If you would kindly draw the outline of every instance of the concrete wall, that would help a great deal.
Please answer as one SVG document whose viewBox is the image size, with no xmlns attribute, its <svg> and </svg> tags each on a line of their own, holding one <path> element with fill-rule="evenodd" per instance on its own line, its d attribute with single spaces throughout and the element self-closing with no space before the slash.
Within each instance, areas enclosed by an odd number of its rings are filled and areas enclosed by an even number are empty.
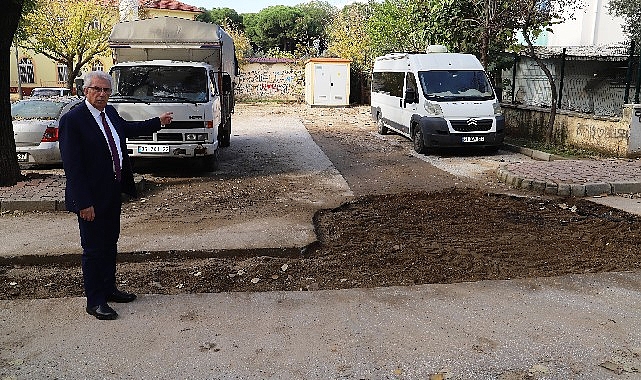
<svg viewBox="0 0 641 380">
<path fill-rule="evenodd" d="M 566 146 L 593 150 L 620 157 L 636 157 L 641 156 L 641 105 L 626 105 L 623 109 L 622 117 L 603 117 L 561 110 L 557 114 L 555 119 L 554 136 L 555 141 Z M 506 120 L 506 131 L 508 136 L 532 138 L 539 140 L 543 140 L 549 116 L 549 109 L 503 104 L 503 109 Z"/>
<path fill-rule="evenodd" d="M 294 63 L 249 63 L 242 68 L 236 89 L 236 96 L 238 101 L 249 100 L 256 100 L 265 99 L 295 101 L 303 101 L 305 85 L 304 82 L 304 68 Z"/>
</svg>

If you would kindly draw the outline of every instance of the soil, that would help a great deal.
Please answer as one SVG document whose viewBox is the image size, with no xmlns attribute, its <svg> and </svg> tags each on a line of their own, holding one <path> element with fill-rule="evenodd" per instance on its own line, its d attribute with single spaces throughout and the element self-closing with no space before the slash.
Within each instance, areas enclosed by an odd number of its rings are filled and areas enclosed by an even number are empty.
<svg viewBox="0 0 641 380">
<path fill-rule="evenodd" d="M 491 171 L 472 178 L 454 176 L 410 155 L 411 143 L 400 135 L 378 136 L 367 107 L 318 109 L 297 105 L 238 105 L 237 116 L 286 114 L 299 118 L 348 183 L 355 197 L 337 208 L 318 210 L 313 219 L 318 241 L 306 247 L 228 251 L 172 252 L 120 255 L 118 267 L 119 286 L 128 291 L 159 294 L 241 291 L 311 290 L 459 282 L 563 275 L 573 273 L 616 271 L 635 271 L 641 269 L 641 218 L 582 199 L 536 196 L 509 189 L 495 180 Z M 219 171 L 211 173 L 179 173 L 170 167 L 164 172 L 139 168 L 152 184 L 139 200 L 123 204 L 123 222 L 144 216 L 144 228 L 167 228 L 168 219 L 178 230 L 193 223 L 221 223 L 230 218 L 251 219 L 261 215 L 290 212 L 283 209 L 282 190 L 303 194 L 306 186 L 281 173 L 271 157 L 233 157 L 222 150 Z M 82 277 L 77 254 L 41 262 L 12 261 L 0 265 L 0 299 L 82 296 Z M 443 157 L 475 157 L 486 152 L 436 152 Z"/>
</svg>

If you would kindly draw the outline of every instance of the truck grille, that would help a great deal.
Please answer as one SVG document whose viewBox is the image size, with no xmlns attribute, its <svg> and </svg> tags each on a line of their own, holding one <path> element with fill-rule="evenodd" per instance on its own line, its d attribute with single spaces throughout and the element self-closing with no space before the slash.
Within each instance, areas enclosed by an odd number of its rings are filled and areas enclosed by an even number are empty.
<svg viewBox="0 0 641 380">
<path fill-rule="evenodd" d="M 163 129 L 189 129 L 204 128 L 205 126 L 204 121 L 200 120 L 201 121 L 173 121 L 169 124 L 163 127 Z"/>
<path fill-rule="evenodd" d="M 164 141 L 162 142 L 171 141 L 183 141 L 183 135 L 180 133 L 157 133 L 157 141 Z"/>
<path fill-rule="evenodd" d="M 450 122 L 454 130 L 458 132 L 488 131 L 492 128 L 493 120 L 491 119 L 477 119 L 472 118 L 465 120 L 451 120 Z"/>
<path fill-rule="evenodd" d="M 153 136 L 151 135 L 139 135 L 141 136 L 129 137 L 126 139 L 129 141 L 153 141 Z"/>
</svg>

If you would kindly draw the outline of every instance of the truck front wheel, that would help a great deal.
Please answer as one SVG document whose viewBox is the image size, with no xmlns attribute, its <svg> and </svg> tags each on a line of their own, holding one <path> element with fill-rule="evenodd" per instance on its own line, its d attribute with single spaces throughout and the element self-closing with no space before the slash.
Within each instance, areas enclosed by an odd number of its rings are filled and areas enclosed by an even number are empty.
<svg viewBox="0 0 641 380">
<path fill-rule="evenodd" d="M 229 117 L 222 127 L 219 130 L 218 138 L 219 144 L 222 147 L 229 147 L 230 145 L 231 127 L 231 117 Z"/>
</svg>

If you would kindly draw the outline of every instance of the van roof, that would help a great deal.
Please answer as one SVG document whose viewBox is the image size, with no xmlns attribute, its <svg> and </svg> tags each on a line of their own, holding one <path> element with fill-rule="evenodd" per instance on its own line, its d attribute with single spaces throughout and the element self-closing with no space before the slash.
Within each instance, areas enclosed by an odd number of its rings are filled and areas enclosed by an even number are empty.
<svg viewBox="0 0 641 380">
<path fill-rule="evenodd" d="M 382 69 L 394 66 L 398 69 L 398 63 L 405 62 L 417 71 L 442 70 L 484 70 L 483 66 L 475 56 L 471 54 L 453 53 L 391 53 L 384 56 L 377 57 L 375 61 L 375 69 Z M 389 61 L 389 64 L 384 63 Z M 397 62 L 396 64 L 391 62 Z"/>
</svg>

